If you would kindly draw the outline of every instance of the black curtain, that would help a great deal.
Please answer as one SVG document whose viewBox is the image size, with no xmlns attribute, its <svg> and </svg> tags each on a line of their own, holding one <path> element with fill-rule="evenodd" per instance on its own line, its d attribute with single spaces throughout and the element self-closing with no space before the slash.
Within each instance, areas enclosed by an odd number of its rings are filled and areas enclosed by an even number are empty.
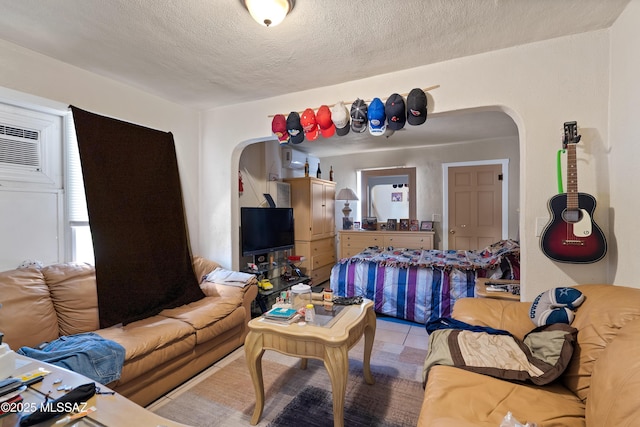
<svg viewBox="0 0 640 427">
<path fill-rule="evenodd" d="M 125 324 L 156 314 L 162 310 L 195 301 L 203 297 L 193 270 L 173 136 L 170 132 L 163 132 L 91 113 L 71 106 L 76 130 L 95 256 L 100 326 L 104 328 L 119 323 Z"/>
</svg>

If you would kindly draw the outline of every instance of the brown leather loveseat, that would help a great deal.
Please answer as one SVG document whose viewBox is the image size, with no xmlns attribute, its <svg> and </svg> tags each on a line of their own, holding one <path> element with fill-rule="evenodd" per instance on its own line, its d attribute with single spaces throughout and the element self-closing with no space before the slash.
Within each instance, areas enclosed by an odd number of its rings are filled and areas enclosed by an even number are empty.
<svg viewBox="0 0 640 427">
<path fill-rule="evenodd" d="M 538 427 L 562 426 L 615 427 L 640 425 L 640 405 L 638 399 L 640 392 L 640 289 L 609 285 L 582 285 L 576 286 L 587 298 L 578 309 L 571 325 L 578 330 L 577 340 L 571 361 L 565 372 L 552 384 L 541 386 L 511 382 L 449 366 L 432 366 L 429 372 L 418 425 L 424 427 L 477 426 L 498 427 L 508 411 L 522 424 L 536 422 Z M 520 339 L 535 327 L 529 318 L 530 303 L 480 298 L 460 299 L 454 306 L 453 317 L 467 323 L 507 330 Z"/>
<path fill-rule="evenodd" d="M 37 268 L 17 269 L 0 273 L 0 331 L 5 334 L 4 340 L 14 351 L 23 346 L 32 347 L 55 340 L 61 336 L 94 331 L 104 338 L 115 341 L 124 347 L 126 353 L 120 379 L 107 385 L 140 405 L 148 404 L 209 366 L 243 344 L 248 330 L 247 324 L 251 317 L 251 304 L 257 293 L 257 286 L 253 284 L 241 287 L 203 282 L 201 287 L 207 296 L 201 300 L 179 307 L 165 310 L 157 315 L 128 324 L 99 329 L 95 268 L 87 264 L 66 263 Z M 219 264 L 195 256 L 193 263 L 196 277 L 200 278 L 215 269 Z"/>
</svg>

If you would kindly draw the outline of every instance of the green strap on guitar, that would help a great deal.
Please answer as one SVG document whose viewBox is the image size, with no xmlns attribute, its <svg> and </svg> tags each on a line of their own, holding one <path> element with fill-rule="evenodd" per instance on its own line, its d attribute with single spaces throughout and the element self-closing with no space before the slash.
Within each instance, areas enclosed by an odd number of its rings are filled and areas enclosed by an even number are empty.
<svg viewBox="0 0 640 427">
<path fill-rule="evenodd" d="M 563 149 L 559 149 L 557 153 L 557 171 L 558 189 L 558 193 L 560 194 L 564 193 L 563 186 L 562 174 L 561 155 L 567 150 Z"/>
</svg>

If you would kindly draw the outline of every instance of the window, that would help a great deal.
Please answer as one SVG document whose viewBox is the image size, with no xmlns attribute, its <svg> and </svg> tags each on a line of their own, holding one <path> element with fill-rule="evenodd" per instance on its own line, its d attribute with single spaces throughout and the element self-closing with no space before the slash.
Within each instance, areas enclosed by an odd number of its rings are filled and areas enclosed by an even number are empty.
<svg viewBox="0 0 640 427">
<path fill-rule="evenodd" d="M 67 202 L 66 207 L 67 213 L 69 244 L 69 252 L 72 261 L 94 264 L 94 254 L 91 233 L 89 225 L 83 179 L 75 128 L 72 114 L 69 112 L 65 118 L 65 144 L 66 170 L 65 168 Z"/>
</svg>

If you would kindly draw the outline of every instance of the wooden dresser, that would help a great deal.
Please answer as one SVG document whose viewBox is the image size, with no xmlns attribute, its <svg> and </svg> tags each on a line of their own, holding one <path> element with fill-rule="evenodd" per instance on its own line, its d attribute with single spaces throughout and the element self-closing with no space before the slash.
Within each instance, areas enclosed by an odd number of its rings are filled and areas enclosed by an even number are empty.
<svg viewBox="0 0 640 427">
<path fill-rule="evenodd" d="M 381 231 L 356 230 L 352 231 L 340 231 L 339 236 L 340 258 L 345 258 L 350 257 L 360 252 L 364 249 L 371 246 L 377 246 L 383 248 L 391 246 L 395 248 L 422 249 L 433 249 L 435 232 L 420 231 L 416 232 L 408 231 Z"/>
<path fill-rule="evenodd" d="M 294 210 L 295 230 L 295 255 L 305 256 L 305 260 L 299 265 L 305 274 L 311 278 L 313 285 L 317 286 L 330 278 L 331 269 L 336 261 L 335 234 L 335 182 L 309 177 L 304 178 L 292 178 L 283 180 L 291 185 L 291 204 Z"/>
</svg>

